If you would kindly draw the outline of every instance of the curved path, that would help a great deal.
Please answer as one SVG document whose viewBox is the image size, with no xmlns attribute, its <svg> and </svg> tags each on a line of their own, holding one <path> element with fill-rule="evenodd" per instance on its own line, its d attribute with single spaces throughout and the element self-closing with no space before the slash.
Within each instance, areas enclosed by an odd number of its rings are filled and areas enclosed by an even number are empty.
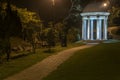
<svg viewBox="0 0 120 80">
<path fill-rule="evenodd" d="M 88 44 L 86 45 L 82 45 L 84 46 L 77 47 L 70 49 L 62 51 L 55 55 L 50 56 L 42 61 L 37 63 L 37 64 L 34 65 L 29 68 L 26 69 L 22 71 L 21 72 L 9 77 L 6 79 L 3 80 L 41 80 L 49 74 L 51 74 L 49 73 L 57 69 L 57 67 L 69 58 L 77 51 L 82 49 L 89 48 L 95 45 L 96 44 Z"/>
</svg>

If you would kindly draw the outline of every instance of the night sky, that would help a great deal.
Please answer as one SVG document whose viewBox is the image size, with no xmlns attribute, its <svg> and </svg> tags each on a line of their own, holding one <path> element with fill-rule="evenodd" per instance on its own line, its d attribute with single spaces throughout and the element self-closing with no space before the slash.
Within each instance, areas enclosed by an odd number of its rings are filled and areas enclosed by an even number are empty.
<svg viewBox="0 0 120 80">
<path fill-rule="evenodd" d="M 71 6 L 71 4 L 70 0 L 54 0 L 56 1 L 55 4 L 54 9 L 52 6 L 52 2 L 51 1 L 53 0 L 12 0 L 12 3 L 18 7 L 25 8 L 29 9 L 28 10 L 37 12 L 38 15 L 40 12 L 40 18 L 45 21 L 51 21 L 53 18 L 53 14 L 54 16 L 56 21 L 59 21 L 63 19 L 69 14 L 69 10 Z"/>
</svg>

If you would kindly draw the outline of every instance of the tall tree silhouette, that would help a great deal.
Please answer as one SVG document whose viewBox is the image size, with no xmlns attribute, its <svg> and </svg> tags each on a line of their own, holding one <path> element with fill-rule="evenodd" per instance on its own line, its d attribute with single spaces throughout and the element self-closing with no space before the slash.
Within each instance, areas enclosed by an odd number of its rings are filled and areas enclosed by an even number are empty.
<svg viewBox="0 0 120 80">
<path fill-rule="evenodd" d="M 80 22 L 80 13 L 82 10 L 81 4 L 81 0 L 71 0 L 72 4 L 69 14 L 64 20 L 64 22 L 63 20 L 64 26 L 63 31 L 64 33 L 62 37 L 62 41 L 63 47 L 66 47 L 67 45 L 67 38 L 68 30 L 73 26 L 77 26 Z"/>
<path fill-rule="evenodd" d="M 7 1 L 0 2 L 1 5 L 3 5 L 3 6 L 0 6 L 1 7 L 0 10 L 1 8 L 0 14 L 1 12 L 0 19 L 1 17 L 0 24 L 0 39 L 2 43 L 5 43 L 2 45 L 0 45 L 2 48 L 2 52 L 6 54 L 7 56 L 7 62 L 10 58 L 11 49 L 10 38 L 12 36 L 16 36 L 16 34 L 20 34 L 21 28 L 21 24 L 20 19 L 17 15 L 17 11 L 12 11 L 11 6 L 10 0 L 5 0 Z M 4 5 L 5 7 L 3 7 Z"/>
</svg>

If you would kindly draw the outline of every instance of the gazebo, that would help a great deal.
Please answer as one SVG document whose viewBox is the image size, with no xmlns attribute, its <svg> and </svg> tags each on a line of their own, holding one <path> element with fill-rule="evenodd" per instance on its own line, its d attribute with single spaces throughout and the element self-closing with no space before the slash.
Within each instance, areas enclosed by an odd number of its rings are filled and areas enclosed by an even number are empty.
<svg viewBox="0 0 120 80">
<path fill-rule="evenodd" d="M 105 40 L 109 39 L 107 37 L 107 27 L 108 27 L 107 23 L 108 17 L 110 14 L 111 13 L 107 12 L 107 4 L 105 4 L 102 2 L 94 2 L 86 6 L 81 14 L 82 18 L 82 40 Z"/>
</svg>

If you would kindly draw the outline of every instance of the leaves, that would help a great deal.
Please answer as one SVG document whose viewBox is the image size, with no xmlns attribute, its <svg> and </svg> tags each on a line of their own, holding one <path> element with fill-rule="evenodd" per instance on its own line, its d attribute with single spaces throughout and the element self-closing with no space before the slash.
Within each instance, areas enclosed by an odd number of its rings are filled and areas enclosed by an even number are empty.
<svg viewBox="0 0 120 80">
<path fill-rule="evenodd" d="M 112 7 L 109 12 L 110 12 L 109 21 L 109 25 L 113 26 L 117 23 L 114 23 L 114 21 L 117 17 L 118 18 L 120 19 L 120 7 Z"/>
</svg>

